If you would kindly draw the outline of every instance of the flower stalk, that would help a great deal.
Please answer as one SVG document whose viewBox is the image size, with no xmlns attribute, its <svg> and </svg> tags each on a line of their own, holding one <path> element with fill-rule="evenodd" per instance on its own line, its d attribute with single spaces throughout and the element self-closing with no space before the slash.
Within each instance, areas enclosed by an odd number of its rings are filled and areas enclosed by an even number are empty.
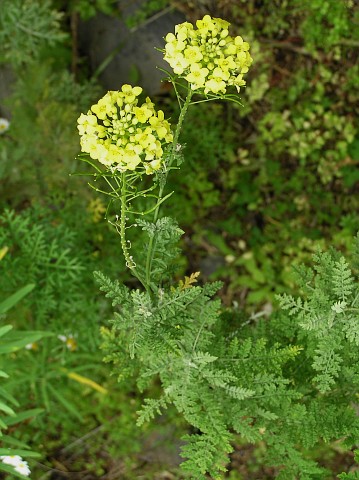
<svg viewBox="0 0 359 480">
<path fill-rule="evenodd" d="M 177 146 L 178 142 L 184 119 L 190 105 L 193 92 L 189 87 L 185 101 L 181 109 L 178 121 L 174 135 L 173 140 L 170 156 L 168 162 L 167 167 L 171 166 L 174 160 Z M 156 243 L 155 235 L 150 237 L 149 242 L 147 255 L 146 262 L 146 284 L 150 289 L 151 277 L 151 273 L 154 251 Z M 154 212 L 153 223 L 155 224 L 158 219 L 160 209 L 161 205 L 161 201 L 166 183 L 168 173 L 167 169 L 162 182 L 161 182 L 159 191 L 158 200 L 157 206 Z"/>
</svg>

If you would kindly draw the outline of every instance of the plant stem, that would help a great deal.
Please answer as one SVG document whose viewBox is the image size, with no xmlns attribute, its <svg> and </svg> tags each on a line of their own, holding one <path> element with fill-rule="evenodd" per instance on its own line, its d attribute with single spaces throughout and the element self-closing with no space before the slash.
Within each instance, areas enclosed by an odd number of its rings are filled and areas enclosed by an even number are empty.
<svg viewBox="0 0 359 480">
<path fill-rule="evenodd" d="M 178 141 L 182 127 L 183 121 L 186 114 L 189 106 L 191 102 L 191 98 L 193 93 L 189 87 L 186 99 L 181 110 L 175 132 L 169 159 L 167 167 L 171 166 L 174 160 Z M 146 263 L 146 276 L 145 281 L 148 290 L 150 290 L 151 272 L 155 246 L 156 242 L 155 234 L 150 237 L 148 248 Z M 158 205 L 154 212 L 153 223 L 157 223 L 158 218 L 161 205 L 161 199 L 163 198 L 163 194 L 167 179 L 168 171 L 167 170 L 161 183 L 160 186 L 158 198 Z"/>
<path fill-rule="evenodd" d="M 122 172 L 121 179 L 121 201 L 120 224 L 119 233 L 120 235 L 121 245 L 124 257 L 126 262 L 126 266 L 130 269 L 134 276 L 141 282 L 144 287 L 148 290 L 147 286 L 141 277 L 138 273 L 136 269 L 136 265 L 132 257 L 129 252 L 127 244 L 125 232 L 126 228 L 126 199 L 127 195 L 126 180 L 126 174 Z"/>
<path fill-rule="evenodd" d="M 135 265 L 132 258 L 129 253 L 126 242 L 125 232 L 126 226 L 126 192 L 127 194 L 126 186 L 126 175 L 124 172 L 121 177 L 121 203 L 120 226 L 120 232 L 121 244 L 123 252 L 126 262 L 126 266 L 131 270 L 135 269 Z"/>
</svg>

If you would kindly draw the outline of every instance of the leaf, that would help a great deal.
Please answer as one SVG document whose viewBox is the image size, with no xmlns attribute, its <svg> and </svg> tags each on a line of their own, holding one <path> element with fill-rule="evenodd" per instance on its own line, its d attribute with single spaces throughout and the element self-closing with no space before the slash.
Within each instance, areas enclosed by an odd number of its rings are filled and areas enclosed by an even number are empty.
<svg viewBox="0 0 359 480">
<path fill-rule="evenodd" d="M 162 413 L 161 410 L 167 408 L 167 404 L 166 399 L 162 397 L 163 398 L 157 399 L 145 399 L 141 410 L 137 412 L 138 418 L 136 424 L 141 427 L 144 423 L 149 421 L 154 418 L 156 414 L 160 415 Z"/>
<path fill-rule="evenodd" d="M 13 410 L 5 404 L 2 402 L 0 402 L 0 410 L 7 414 L 11 416 L 14 416 L 15 414 L 14 410 Z"/>
<path fill-rule="evenodd" d="M 37 409 L 32 409 L 24 411 L 25 412 L 16 413 L 16 415 L 10 418 L 6 418 L 4 421 L 7 426 L 11 426 L 19 423 L 23 421 L 36 416 L 44 412 L 44 410 L 39 408 L 35 408 Z"/>
<path fill-rule="evenodd" d="M 24 347 L 30 343 L 34 343 L 42 338 L 46 336 L 50 336 L 55 335 L 51 332 L 37 331 L 13 331 L 6 337 L 6 343 L 0 345 L 0 354 L 11 353 L 16 351 Z"/>
<path fill-rule="evenodd" d="M 4 335 L 13 328 L 12 325 L 6 325 L 2 327 L 0 327 L 0 337 Z"/>
<path fill-rule="evenodd" d="M 3 388 L 1 386 L 0 389 L 0 396 L 2 396 L 6 401 L 11 403 L 16 406 L 18 406 L 19 405 L 15 398 Z"/>
<path fill-rule="evenodd" d="M 187 276 L 186 275 L 184 281 L 182 280 L 179 281 L 179 285 L 178 286 L 180 290 L 183 290 L 187 288 L 189 288 L 194 285 L 193 284 L 198 282 L 197 279 L 198 276 L 199 278 L 200 272 L 194 272 L 196 273 L 192 273 L 189 277 Z"/>
<path fill-rule="evenodd" d="M 339 261 L 335 262 L 335 265 L 333 269 L 333 275 L 332 279 L 334 292 L 344 301 L 351 293 L 354 287 L 354 281 L 349 266 L 344 257 L 341 257 Z"/>
<path fill-rule="evenodd" d="M 17 478 L 23 479 L 29 477 L 24 476 L 16 471 L 13 466 L 5 464 L 1 462 L 0 463 L 0 471 L 2 471 L 8 473 Z"/>
<path fill-rule="evenodd" d="M 35 288 L 35 284 L 28 284 L 9 297 L 1 303 L 0 304 L 0 314 L 4 314 L 14 306 L 26 296 Z"/>
</svg>

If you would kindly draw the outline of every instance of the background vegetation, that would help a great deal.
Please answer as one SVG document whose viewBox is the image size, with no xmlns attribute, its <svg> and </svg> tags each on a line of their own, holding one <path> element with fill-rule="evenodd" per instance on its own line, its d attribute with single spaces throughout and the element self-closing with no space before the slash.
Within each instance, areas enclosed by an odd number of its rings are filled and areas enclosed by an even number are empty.
<svg viewBox="0 0 359 480">
<path fill-rule="evenodd" d="M 103 220 L 107 200 L 94 194 L 82 178 L 68 175 L 85 169 L 76 159 L 80 147 L 75 121 L 104 91 L 76 45 L 77 25 L 100 13 L 121 18 L 116 2 L 105 0 L 2 0 L 0 11 L 0 66 L 10 80 L 10 92 L 0 105 L 0 116 L 10 120 L 10 128 L 0 136 L 0 302 L 29 284 L 34 287 L 9 309 L 0 312 L 4 324 L 11 324 L 18 335 L 8 339 L 16 346 L 0 357 L 0 369 L 7 372 L 6 389 L 17 402 L 19 411 L 32 412 L 7 422 L 12 438 L 30 447 L 29 461 L 35 480 L 55 479 L 179 478 L 179 439 L 188 427 L 171 409 L 152 426 L 136 426 L 137 413 L 143 400 L 129 377 L 121 385 L 102 361 L 100 327 L 107 327 L 111 307 L 99 292 L 91 273 L 96 269 L 131 286 L 135 282 L 127 275 L 115 232 Z M 166 204 L 165 214 L 175 217 L 185 232 L 181 243 L 185 256 L 180 261 L 176 279 L 201 270 L 201 280 L 221 280 L 225 283 L 219 294 L 225 305 L 253 327 L 251 335 L 259 335 L 267 328 L 263 318 L 278 307 L 276 293 L 298 293 L 291 266 L 309 262 L 319 246 L 325 250 L 333 247 L 349 258 L 359 223 L 359 178 L 358 89 L 359 5 L 351 0 L 175 1 L 147 0 L 128 21 L 129 26 L 138 25 L 168 6 L 178 9 L 191 21 L 207 13 L 231 21 L 234 31 L 250 42 L 254 63 L 248 76 L 248 86 L 241 95 L 243 107 L 221 103 L 201 104 L 189 117 L 182 136 L 186 161 L 181 167 L 181 174 L 170 177 L 170 188 L 176 192 Z M 232 479 L 276 478 L 279 472 L 263 465 L 267 446 L 257 439 L 254 446 L 237 438 L 227 476 Z M 311 470 L 306 478 L 336 478 L 337 474 L 353 468 L 353 455 L 337 444 L 315 446 L 309 454 L 328 469 L 324 477 Z M 175 96 L 170 90 L 158 100 L 169 115 L 176 110 Z M 146 395 L 156 396 L 158 386 L 154 381 Z M 41 458 L 31 461 L 33 450 L 41 454 Z M 328 378 L 319 377 L 318 382 L 325 386 Z M 355 472 L 340 478 L 357 478 Z M 352 268 L 355 273 L 359 265 L 353 261 Z M 278 326 L 274 336 L 282 337 Z"/>
</svg>

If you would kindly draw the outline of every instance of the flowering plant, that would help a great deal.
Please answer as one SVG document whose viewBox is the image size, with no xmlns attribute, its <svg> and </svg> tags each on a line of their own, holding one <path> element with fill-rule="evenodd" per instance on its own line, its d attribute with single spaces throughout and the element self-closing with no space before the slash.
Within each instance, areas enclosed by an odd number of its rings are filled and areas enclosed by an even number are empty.
<svg viewBox="0 0 359 480">
<path fill-rule="evenodd" d="M 154 412 L 172 402 L 189 422 L 193 422 L 186 400 L 179 398 L 188 388 L 181 384 L 186 375 L 182 370 L 190 365 L 205 365 L 213 361 L 210 353 L 201 353 L 206 347 L 202 343 L 207 334 L 204 322 L 199 330 L 191 327 L 186 335 L 187 325 L 194 324 L 194 318 L 200 315 L 210 326 L 217 319 L 219 302 L 209 299 L 219 289 L 219 284 L 202 288 L 196 286 L 198 272 L 188 277 L 175 288 L 171 276 L 171 261 L 179 254 L 176 246 L 182 231 L 174 220 L 160 215 L 161 204 L 174 192 L 164 194 L 168 175 L 182 164 L 182 147 L 179 140 L 184 119 L 190 106 L 203 102 L 220 99 L 227 99 L 238 102 L 238 95 L 227 94 L 227 88 L 244 86 L 243 75 L 247 72 L 252 60 L 248 52 L 250 46 L 239 37 L 231 38 L 228 33 L 228 22 L 206 16 L 197 23 L 198 30 L 186 23 L 176 27 L 176 35 L 170 34 L 166 36 L 165 58 L 173 68 L 174 74 L 166 72 L 176 94 L 180 110 L 177 123 L 172 132 L 162 110 L 156 111 L 149 97 L 140 105 L 139 98 L 143 89 L 125 84 L 119 92 L 109 92 L 85 114 L 81 114 L 78 120 L 78 128 L 81 139 L 82 158 L 95 169 L 94 181 L 100 180 L 104 186 L 90 185 L 94 189 L 109 196 L 110 200 L 106 213 L 107 219 L 118 231 L 126 265 L 144 288 L 131 291 L 122 285 L 114 284 L 97 271 L 96 277 L 103 290 L 114 299 L 114 305 L 121 304 L 121 332 L 129 332 L 124 339 L 117 339 L 117 323 L 111 331 L 103 329 L 104 349 L 115 353 L 121 341 L 121 351 L 128 353 L 128 358 L 143 362 L 145 370 L 157 371 L 154 363 L 159 362 L 169 366 L 177 364 L 178 375 L 176 388 L 172 388 L 173 375 L 160 374 L 166 396 L 157 403 L 151 401 L 140 416 L 139 423 L 153 417 Z M 206 465 L 199 469 L 191 464 L 196 456 L 192 451 L 204 450 L 190 442 L 183 455 L 189 458 L 188 469 L 192 472 L 208 472 L 216 476 L 223 469 L 226 453 L 230 450 L 228 434 L 222 424 L 214 439 L 213 433 L 202 420 L 196 423 L 207 436 L 202 438 L 214 443 L 210 448 L 219 449 L 215 459 L 211 457 Z M 147 237 L 143 251 L 136 249 L 136 261 L 130 253 L 131 245 L 126 233 L 129 227 L 140 227 Z M 248 389 L 226 385 L 232 395 L 244 398 L 252 394 Z M 180 352 L 184 334 L 192 345 L 193 359 Z M 148 187 L 148 175 L 152 175 L 153 185 Z M 131 215 L 138 215 L 135 221 L 128 225 Z M 205 95 L 204 99 L 192 99 L 196 95 Z M 166 332 L 169 327 L 171 332 L 168 338 Z M 170 280 L 170 286 L 166 285 L 165 279 Z M 148 220 L 142 218 L 151 214 Z"/>
<path fill-rule="evenodd" d="M 259 314 L 245 321 L 241 312 L 221 309 L 220 300 L 212 298 L 222 284 L 218 283 L 197 285 L 198 271 L 180 281 L 174 278 L 172 261 L 177 255 L 176 245 L 182 233 L 173 219 L 160 215 L 161 206 L 171 193 L 164 195 L 169 171 L 178 168 L 182 160 L 182 147 L 179 142 L 182 125 L 188 108 L 200 102 L 226 98 L 239 102 L 226 90 L 233 86 L 239 90 L 250 65 L 249 45 L 240 37 L 229 37 L 228 22 L 206 16 L 195 27 L 187 22 L 176 27 L 175 34 L 166 35 L 165 57 L 175 72 L 169 74 L 180 108 L 178 122 L 172 134 L 162 114 L 147 113 L 148 99 L 136 116 L 138 87 L 123 86 L 122 93 L 109 92 L 91 111 L 86 118 L 80 116 L 79 125 L 83 150 L 91 155 L 89 162 L 96 169 L 95 180 L 101 177 L 107 189 L 94 188 L 110 196 L 107 217 L 119 233 L 126 264 L 138 281 L 136 290 L 95 272 L 96 279 L 116 310 L 110 328 L 102 328 L 105 361 L 112 362 L 120 380 L 129 375 L 136 375 L 139 388 L 151 391 L 151 377 L 156 387 L 156 398 L 146 399 L 137 417 L 139 426 L 173 405 L 193 428 L 192 433 L 185 436 L 181 455 L 187 459 L 181 466 L 194 480 L 221 479 L 237 436 L 250 443 L 260 443 L 267 451 L 267 462 L 277 467 L 278 479 L 318 477 L 324 471 L 304 453 L 318 442 L 346 438 L 350 447 L 358 436 L 359 419 L 351 405 L 355 400 L 358 389 L 357 349 L 353 351 L 353 344 L 358 345 L 359 334 L 356 322 L 358 291 L 350 266 L 336 253 L 318 255 L 315 270 L 298 269 L 306 299 L 285 295 L 279 300 L 290 317 L 280 316 L 257 324 Z M 130 253 L 131 245 L 126 237 L 128 227 L 140 227 L 144 234 L 143 249 L 136 248 L 136 262 Z M 128 96 L 124 114 L 117 114 L 124 108 L 113 100 L 123 95 Z M 112 157 L 108 150 L 112 144 L 132 154 L 118 153 Z M 142 133 L 156 138 L 147 152 L 147 141 L 142 142 Z M 153 186 L 141 183 L 148 173 L 152 174 Z M 140 216 L 128 225 L 133 214 Z M 140 122 L 143 126 L 140 132 L 135 131 Z M 99 160 L 104 169 L 91 161 Z M 140 204 L 137 212 L 132 205 Z"/>
<path fill-rule="evenodd" d="M 121 237 L 121 243 L 127 266 L 149 292 L 152 288 L 151 275 L 155 241 L 150 237 L 145 265 L 137 268 L 125 237 L 127 214 L 134 213 L 144 215 L 153 212 L 153 223 L 158 221 L 160 205 L 174 192 L 164 195 L 164 191 L 169 171 L 178 167 L 181 162 L 181 146 L 178 142 L 184 118 L 190 105 L 220 98 L 226 98 L 239 102 L 237 97 L 226 94 L 227 88 L 234 86 L 239 90 L 245 83 L 242 76 L 247 73 L 252 61 L 249 51 L 249 44 L 239 36 L 232 38 L 228 32 L 229 22 L 206 15 L 203 19 L 197 21 L 197 30 L 188 22 L 176 26 L 175 34 L 167 34 L 164 59 L 170 63 L 175 75 L 168 73 L 168 80 L 173 83 L 180 108 L 180 114 L 174 133 L 162 110 L 156 111 L 149 97 L 139 106 L 139 98 L 143 89 L 137 86 L 123 85 L 121 91 L 110 91 L 77 120 L 82 152 L 89 155 L 91 159 L 83 158 L 96 169 L 95 178 L 101 177 L 107 184 L 106 190 L 91 185 L 94 189 L 110 196 L 112 203 L 119 199 L 121 207 L 120 215 L 115 215 L 115 220 L 109 220 L 116 228 Z M 156 197 L 156 204 L 146 211 L 135 212 L 130 206 L 136 199 L 148 196 Z M 153 186 L 146 189 L 139 187 L 143 174 L 155 174 Z M 194 101 L 192 98 L 195 93 L 205 95 L 207 99 Z M 186 85 L 178 84 L 177 77 L 186 80 Z M 106 168 L 104 170 L 91 160 L 97 160 Z M 157 195 L 151 193 L 158 187 Z M 184 91 L 180 92 L 179 85 Z"/>
<path fill-rule="evenodd" d="M 249 51 L 249 43 L 243 41 L 242 36 L 230 37 L 228 28 L 230 24 L 224 20 L 206 15 L 203 19 L 196 22 L 197 30 L 191 23 L 185 22 L 175 27 L 175 34 L 169 33 L 166 37 L 165 54 L 164 59 L 170 64 L 175 74 L 187 80 L 192 90 L 216 94 L 221 93 L 225 94 L 228 86 L 234 85 L 239 93 L 241 86 L 246 85 L 242 75 L 247 73 L 252 61 Z"/>
</svg>

